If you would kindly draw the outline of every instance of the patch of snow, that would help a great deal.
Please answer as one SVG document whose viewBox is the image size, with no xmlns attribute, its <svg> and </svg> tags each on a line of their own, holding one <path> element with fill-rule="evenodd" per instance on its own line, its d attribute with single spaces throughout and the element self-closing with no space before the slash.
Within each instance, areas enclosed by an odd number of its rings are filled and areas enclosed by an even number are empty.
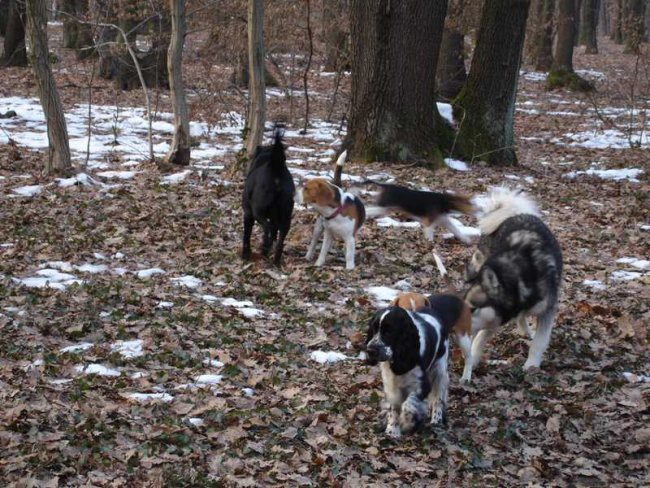
<svg viewBox="0 0 650 488">
<path fill-rule="evenodd" d="M 161 185 L 175 185 L 180 183 L 184 181 L 189 175 L 194 172 L 191 170 L 185 170 L 178 173 L 171 174 L 163 177 L 160 182 Z"/>
<path fill-rule="evenodd" d="M 108 266 L 101 264 L 97 265 L 93 264 L 84 264 L 80 266 L 75 265 L 74 268 L 79 271 L 94 274 L 105 272 L 108 270 Z"/>
<path fill-rule="evenodd" d="M 76 366 L 75 369 L 77 372 L 90 375 L 90 374 L 94 374 L 99 376 L 103 376 L 116 377 L 121 375 L 120 371 L 113 369 L 107 367 L 103 365 L 94 363 L 96 364 L 90 364 L 86 366 L 80 365 Z"/>
<path fill-rule="evenodd" d="M 204 365 L 214 367 L 223 367 L 224 365 L 225 364 L 216 359 L 212 359 L 208 358 L 203 361 L 203 363 Z"/>
<path fill-rule="evenodd" d="M 120 252 L 116 252 L 112 257 L 114 259 L 121 259 L 125 257 L 125 255 L 124 254 Z"/>
<path fill-rule="evenodd" d="M 603 284 L 600 280 L 587 280 L 587 279 L 582 282 L 582 284 L 591 288 L 595 290 L 600 291 L 607 289 L 607 286 Z"/>
<path fill-rule="evenodd" d="M 242 392 L 243 392 L 245 396 L 250 397 L 254 396 L 254 390 L 251 388 L 242 388 Z"/>
<path fill-rule="evenodd" d="M 40 266 L 45 267 L 54 268 L 64 272 L 70 272 L 74 269 L 72 264 L 68 262 L 60 261 L 50 261 L 46 263 L 45 264 Z"/>
<path fill-rule="evenodd" d="M 129 179 L 133 179 L 138 172 L 134 171 L 120 171 L 113 170 L 109 171 L 98 172 L 97 175 L 104 178 L 113 179 L 120 179 L 124 180 Z"/>
<path fill-rule="evenodd" d="M 167 393 L 128 393 L 126 396 L 131 399 L 135 400 L 139 402 L 143 402 L 160 401 L 164 403 L 167 403 L 172 401 L 174 397 Z"/>
<path fill-rule="evenodd" d="M 191 275 L 183 275 L 175 278 L 171 278 L 171 281 L 178 285 L 182 285 L 191 288 L 197 288 L 202 284 L 202 280 Z"/>
<path fill-rule="evenodd" d="M 519 75 L 524 77 L 523 78 L 529 81 L 537 82 L 546 81 L 548 74 L 549 73 L 543 72 L 527 72 L 522 70 Z"/>
<path fill-rule="evenodd" d="M 49 383 L 55 385 L 61 385 L 69 383 L 73 381 L 73 379 L 56 379 L 52 380 L 49 380 Z"/>
<path fill-rule="evenodd" d="M 14 247 L 14 244 L 12 243 L 2 243 L 1 245 L 0 243 L 0 248 L 7 248 Z"/>
<path fill-rule="evenodd" d="M 640 230 L 645 231 L 650 231 L 650 225 L 645 225 L 645 224 L 640 226 Z"/>
<path fill-rule="evenodd" d="M 411 284 L 406 280 L 400 280 L 394 284 L 395 288 L 396 288 L 403 291 L 407 291 L 411 288 Z"/>
<path fill-rule="evenodd" d="M 225 306 L 232 306 L 238 308 L 248 307 L 252 307 L 254 305 L 252 301 L 244 300 L 240 301 L 232 298 L 224 298 L 221 303 Z"/>
<path fill-rule="evenodd" d="M 642 273 L 638 272 L 634 272 L 621 270 L 617 270 L 610 274 L 610 279 L 614 281 L 630 281 L 639 279 L 642 277 Z"/>
<path fill-rule="evenodd" d="M 321 364 L 330 364 L 338 362 L 349 358 L 345 355 L 335 351 L 324 351 L 318 350 L 310 352 L 310 359 L 317 362 Z"/>
<path fill-rule="evenodd" d="M 649 383 L 650 381 L 650 376 L 641 374 L 637 374 L 629 372 L 628 372 L 621 373 L 627 381 L 631 383 Z"/>
<path fill-rule="evenodd" d="M 144 354 L 143 349 L 143 340 L 132 340 L 130 341 L 117 341 L 111 345 L 111 352 L 118 352 L 123 358 L 128 359 L 145 355 Z"/>
<path fill-rule="evenodd" d="M 166 273 L 163 269 L 159 268 L 151 268 L 147 269 L 144 269 L 137 271 L 137 277 L 141 279 L 147 279 L 154 275 L 159 274 L 164 274 Z"/>
<path fill-rule="evenodd" d="M 470 169 L 466 162 L 460 160 L 449 158 L 445 158 L 444 161 L 447 166 L 452 169 L 458 171 L 469 171 Z"/>
<path fill-rule="evenodd" d="M 212 374 L 205 374 L 197 376 L 195 380 L 198 385 L 214 385 L 220 383 L 223 377 L 222 375 Z"/>
<path fill-rule="evenodd" d="M 598 80 L 602 80 L 605 79 L 605 74 L 599 71 L 588 69 L 577 69 L 576 68 L 575 73 L 584 78 L 590 78 Z"/>
<path fill-rule="evenodd" d="M 638 269 L 645 270 L 650 269 L 650 260 L 639 259 L 632 257 L 624 257 L 619 259 L 615 262 L 619 263 L 628 264 Z"/>
<path fill-rule="evenodd" d="M 259 309 L 247 307 L 242 307 L 244 308 L 238 308 L 238 310 L 244 317 L 249 318 L 255 318 L 264 315 L 264 311 Z"/>
<path fill-rule="evenodd" d="M 69 178 L 56 178 L 59 187 L 69 187 L 77 185 L 82 186 L 91 186 L 106 187 L 106 185 L 85 173 L 80 173 Z"/>
<path fill-rule="evenodd" d="M 30 185 L 26 186 L 18 187 L 11 191 L 18 196 L 29 197 L 33 197 L 41 193 L 44 187 L 43 185 Z"/>
<path fill-rule="evenodd" d="M 29 277 L 21 279 L 17 278 L 13 278 L 14 281 L 28 287 L 37 288 L 51 288 L 59 290 L 63 290 L 68 286 L 72 284 L 79 284 L 83 283 L 73 275 L 65 273 L 61 273 L 59 270 L 46 268 L 35 272 L 40 276 L 33 277 Z"/>
<path fill-rule="evenodd" d="M 127 273 L 128 271 L 128 269 L 120 267 L 116 267 L 111 269 L 111 273 L 116 275 L 121 276 Z"/>
<path fill-rule="evenodd" d="M 174 305 L 174 303 L 173 302 L 165 301 L 160 301 L 156 306 L 155 308 L 166 309 L 172 308 Z"/>
<path fill-rule="evenodd" d="M 597 149 L 626 149 L 630 148 L 630 143 L 636 145 L 645 146 L 650 143 L 650 134 L 645 132 L 640 135 L 633 134 L 629 139 L 627 135 L 620 131 L 615 129 L 606 129 L 598 132 L 594 131 L 586 131 L 574 133 L 566 133 L 563 137 L 570 140 L 569 145 L 573 146 Z M 561 145 L 568 144 L 557 138 L 552 138 L 551 142 Z"/>
<path fill-rule="evenodd" d="M 102 253 L 94 252 L 93 255 L 96 258 L 94 259 L 102 260 L 106 260 L 106 258 Z"/>
<path fill-rule="evenodd" d="M 616 169 L 604 170 L 592 168 L 584 171 L 575 171 L 564 174 L 564 177 L 573 179 L 580 175 L 596 176 L 602 179 L 607 179 L 616 181 L 627 180 L 631 182 L 637 183 L 640 181 L 636 178 L 645 171 L 635 168 L 623 169 Z"/>
<path fill-rule="evenodd" d="M 87 342 L 83 342 L 81 343 L 65 347 L 61 349 L 60 350 L 61 353 L 74 353 L 84 351 L 89 349 L 93 347 L 95 345 L 92 343 Z"/>
<path fill-rule="evenodd" d="M 145 377 L 149 375 L 149 373 L 145 372 L 136 372 L 130 375 L 131 380 L 132 379 L 140 379 Z"/>
<path fill-rule="evenodd" d="M 194 426 L 197 427 L 203 426 L 205 423 L 203 419 L 195 417 L 193 417 L 187 419 L 188 423 L 189 423 Z"/>
</svg>

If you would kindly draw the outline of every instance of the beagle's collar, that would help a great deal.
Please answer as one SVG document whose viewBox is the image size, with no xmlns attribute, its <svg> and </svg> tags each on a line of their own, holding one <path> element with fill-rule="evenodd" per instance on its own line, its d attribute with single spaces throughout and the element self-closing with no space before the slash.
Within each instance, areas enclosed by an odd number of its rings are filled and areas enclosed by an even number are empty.
<svg viewBox="0 0 650 488">
<path fill-rule="evenodd" d="M 346 206 L 345 202 L 344 204 L 339 205 L 332 214 L 326 217 L 325 218 L 324 216 L 325 220 L 329 220 L 333 219 L 342 213 L 344 209 Z"/>
</svg>

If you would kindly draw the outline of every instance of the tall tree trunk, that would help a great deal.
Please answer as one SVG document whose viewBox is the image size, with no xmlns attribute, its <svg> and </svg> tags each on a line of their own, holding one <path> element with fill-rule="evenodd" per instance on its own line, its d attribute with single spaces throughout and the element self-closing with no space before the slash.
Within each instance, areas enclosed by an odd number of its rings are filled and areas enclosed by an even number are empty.
<svg viewBox="0 0 650 488">
<path fill-rule="evenodd" d="M 535 32 L 536 36 L 533 42 L 535 46 L 533 62 L 536 71 L 547 71 L 551 68 L 553 57 L 553 38 L 554 22 L 555 0 L 540 0 L 539 25 Z"/>
<path fill-rule="evenodd" d="M 351 5 L 352 91 L 349 127 L 350 157 L 367 161 L 417 161 L 435 167 L 443 165 L 442 158 L 439 125 L 441 119 L 437 111 L 435 100 L 435 75 L 447 4 L 446 0 L 431 2 L 424 0 L 403 0 L 398 2 L 387 0 L 352 0 Z"/>
<path fill-rule="evenodd" d="M 60 6 L 60 12 L 62 12 L 63 28 L 63 38 L 62 43 L 64 48 L 76 48 L 78 35 L 79 23 L 77 17 L 77 4 L 80 0 L 62 0 Z"/>
<path fill-rule="evenodd" d="M 580 45 L 579 38 L 579 34 L 581 30 L 581 26 L 583 21 L 582 14 L 582 8 L 583 0 L 575 0 L 574 33 L 574 46 Z"/>
<path fill-rule="evenodd" d="M 598 30 L 601 35 L 609 36 L 610 32 L 610 26 L 611 18 L 608 5 L 608 0 L 599 1 L 599 11 L 598 20 L 599 18 L 598 26 Z"/>
<path fill-rule="evenodd" d="M 0 0 L 0 36 L 4 37 L 6 33 L 7 24 L 9 15 L 9 6 L 10 0 Z"/>
<path fill-rule="evenodd" d="M 263 0 L 248 0 L 248 41 L 249 75 L 249 104 L 247 120 L 248 131 L 247 138 L 247 151 L 250 156 L 255 152 L 256 147 L 262 143 L 266 114 L 264 63 L 263 20 Z"/>
<path fill-rule="evenodd" d="M 440 58 L 438 63 L 436 76 L 437 80 L 437 87 L 439 95 L 446 99 L 450 100 L 454 98 L 459 94 L 467 79 L 467 74 L 464 59 L 464 35 L 456 29 L 444 28 L 443 33 L 440 50 Z"/>
<path fill-rule="evenodd" d="M 623 0 L 612 0 L 611 7 L 611 28 L 610 37 L 618 44 L 623 44 Z"/>
<path fill-rule="evenodd" d="M 25 41 L 24 8 L 24 3 L 19 0 L 10 0 L 9 5 L 7 26 L 4 41 L 4 57 L 2 60 L 2 65 L 7 66 L 27 66 L 27 57 Z"/>
<path fill-rule="evenodd" d="M 71 160 L 68 134 L 62 106 L 50 67 L 47 33 L 47 16 L 44 0 L 26 0 L 27 34 L 31 45 L 30 62 L 33 70 L 39 96 L 47 124 L 47 130 L 49 146 L 49 156 L 44 165 L 44 174 L 48 175 L 52 173 L 65 173 L 71 169 Z"/>
<path fill-rule="evenodd" d="M 581 41 L 585 46 L 585 54 L 597 54 L 598 52 L 597 38 L 598 16 L 600 8 L 600 0 L 584 0 L 583 7 L 583 18 L 581 34 Z"/>
<path fill-rule="evenodd" d="M 169 81 L 174 117 L 174 136 L 171 148 L 166 158 L 168 163 L 183 165 L 188 165 L 190 161 L 190 137 L 188 112 L 182 75 L 182 58 L 184 39 L 186 32 L 186 0 L 170 0 L 171 21 L 172 25 L 171 40 L 168 53 L 168 63 Z"/>
<path fill-rule="evenodd" d="M 623 20 L 623 25 L 625 45 L 624 53 L 635 54 L 639 54 L 639 48 L 644 36 L 644 18 L 645 0 L 626 0 L 625 16 Z"/>
<path fill-rule="evenodd" d="M 522 0 L 486 0 L 481 19 L 475 51 L 466 85 L 454 103 L 454 114 L 459 123 L 457 147 L 462 157 L 472 160 L 479 159 L 484 160 L 493 165 L 510 165 L 518 163 L 514 147 L 513 120 L 518 77 L 524 43 L 526 24 L 530 2 Z"/>
<path fill-rule="evenodd" d="M 337 71 L 342 63 L 348 56 L 346 52 L 347 38 L 346 33 L 341 24 L 341 19 L 343 16 L 344 4 L 344 0 L 323 0 L 322 27 L 324 43 L 325 43 L 325 54 L 324 69 L 327 71 Z"/>
<path fill-rule="evenodd" d="M 546 86 L 548 90 L 564 87 L 577 91 L 588 91 L 594 89 L 593 84 L 582 78 L 574 72 L 572 63 L 576 23 L 575 20 L 576 13 L 574 0 L 559 0 L 558 27 L 556 47 L 552 66 L 547 79 Z"/>
</svg>

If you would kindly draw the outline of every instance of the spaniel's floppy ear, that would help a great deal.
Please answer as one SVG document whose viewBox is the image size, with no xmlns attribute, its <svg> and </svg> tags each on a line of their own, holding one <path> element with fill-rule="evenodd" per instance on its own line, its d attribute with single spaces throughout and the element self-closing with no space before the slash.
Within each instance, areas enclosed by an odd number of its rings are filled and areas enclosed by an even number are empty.
<svg viewBox="0 0 650 488">
<path fill-rule="evenodd" d="M 391 328 L 391 346 L 393 353 L 391 361 L 391 368 L 394 373 L 400 375 L 405 374 L 418 365 L 420 361 L 419 350 L 419 335 L 411 317 L 407 311 L 402 308 L 394 307 L 390 315 L 385 320 L 390 320 L 390 324 L 385 324 Z"/>
<path fill-rule="evenodd" d="M 380 327 L 380 320 L 382 316 L 386 311 L 388 309 L 382 309 L 375 313 L 371 319 L 368 325 L 367 336 L 365 342 L 366 346 L 379 331 Z"/>
</svg>

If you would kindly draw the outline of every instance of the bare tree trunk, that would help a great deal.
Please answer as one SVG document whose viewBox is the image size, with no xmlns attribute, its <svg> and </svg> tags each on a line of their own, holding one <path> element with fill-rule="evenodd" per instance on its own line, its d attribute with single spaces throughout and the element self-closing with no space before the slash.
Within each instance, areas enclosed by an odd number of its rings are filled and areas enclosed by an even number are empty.
<svg viewBox="0 0 650 488">
<path fill-rule="evenodd" d="M 618 44 L 623 44 L 623 0 L 613 0 L 611 6 L 611 28 L 610 37 Z"/>
<path fill-rule="evenodd" d="M 7 25 L 9 13 L 9 6 L 10 0 L 0 0 L 0 36 L 5 37 Z"/>
<path fill-rule="evenodd" d="M 446 99 L 450 100 L 454 98 L 459 94 L 467 79 L 467 75 L 464 58 L 464 36 L 459 30 L 444 28 L 443 33 L 437 70 L 437 86 L 439 95 Z"/>
<path fill-rule="evenodd" d="M 588 91 L 594 88 L 593 84 L 582 78 L 574 72 L 572 61 L 574 47 L 575 29 L 576 25 L 575 20 L 576 13 L 574 0 L 559 0 L 558 28 L 556 48 L 551 69 L 547 78 L 546 87 L 549 90 L 557 88 L 564 87 L 577 91 Z"/>
<path fill-rule="evenodd" d="M 263 26 L 263 0 L 248 0 L 248 36 L 249 70 L 249 104 L 247 122 L 248 131 L 246 148 L 249 155 L 253 154 L 257 146 L 261 145 L 266 117 L 264 61 Z"/>
<path fill-rule="evenodd" d="M 350 142 L 349 156 L 366 162 L 381 161 L 417 161 L 435 168 L 443 164 L 440 146 L 439 117 L 435 102 L 435 72 L 447 5 L 447 1 L 405 0 L 397 2 L 386 0 L 353 0 L 351 4 L 352 96 L 348 138 Z"/>
<path fill-rule="evenodd" d="M 580 42 L 586 47 L 585 52 L 587 54 L 598 54 L 597 37 L 598 16 L 600 8 L 600 0 L 584 0 L 583 5 L 583 11 L 581 27 Z"/>
<path fill-rule="evenodd" d="M 644 36 L 644 4 L 645 0 L 626 0 L 625 16 L 623 20 L 624 39 L 625 43 L 624 53 L 633 54 L 638 54 L 640 45 Z"/>
<path fill-rule="evenodd" d="M 168 52 L 168 66 L 170 90 L 174 117 L 174 138 L 169 152 L 166 159 L 170 164 L 188 165 L 190 161 L 190 137 L 188 112 L 182 75 L 182 58 L 184 39 L 186 32 L 186 0 L 170 0 L 171 21 L 172 25 L 171 40 Z"/>
<path fill-rule="evenodd" d="M 66 124 L 62 107 L 52 73 L 50 68 L 47 33 L 47 17 L 45 3 L 41 0 L 26 0 L 27 34 L 29 38 L 31 48 L 30 59 L 41 104 L 46 118 L 49 147 L 49 157 L 45 162 L 44 171 L 45 175 L 68 172 L 71 168 L 71 158 Z"/>
<path fill-rule="evenodd" d="M 582 8 L 583 0 L 575 0 L 574 32 L 574 47 L 579 45 L 579 34 L 581 30 L 581 26 L 583 21 L 582 14 Z"/>
<path fill-rule="evenodd" d="M 466 85 L 454 103 L 454 113 L 459 125 L 457 148 L 463 158 L 472 160 L 481 159 L 493 165 L 512 165 L 518 163 L 514 147 L 513 121 L 518 78 L 523 48 L 529 5 L 529 1 L 515 0 L 486 0 L 481 19 L 475 51 Z M 508 15 L 502 15 L 507 11 Z"/>
<path fill-rule="evenodd" d="M 609 36 L 610 32 L 610 24 L 611 22 L 609 9 L 608 4 L 608 0 L 599 1 L 600 6 L 599 11 L 599 16 L 598 29 L 600 34 Z"/>
<path fill-rule="evenodd" d="M 553 57 L 553 39 L 555 0 L 540 0 L 538 21 L 539 25 L 535 32 L 533 62 L 536 71 L 547 71 L 551 68 Z"/>
<path fill-rule="evenodd" d="M 62 42 L 64 48 L 76 48 L 77 44 L 78 31 L 79 25 L 77 19 L 77 4 L 79 0 L 61 0 L 60 9 L 63 15 L 63 38 Z"/>
<path fill-rule="evenodd" d="M 324 69 L 327 71 L 337 71 L 342 61 L 348 57 L 346 53 L 347 35 L 340 22 L 344 8 L 344 0 L 323 0 L 323 12 L 322 16 L 323 28 L 323 37 L 325 44 L 325 54 Z"/>
<path fill-rule="evenodd" d="M 8 18 L 6 32 L 4 40 L 4 57 L 2 60 L 2 65 L 7 66 L 27 66 L 27 57 L 25 41 L 24 8 L 24 2 L 17 0 L 9 0 Z"/>
</svg>

